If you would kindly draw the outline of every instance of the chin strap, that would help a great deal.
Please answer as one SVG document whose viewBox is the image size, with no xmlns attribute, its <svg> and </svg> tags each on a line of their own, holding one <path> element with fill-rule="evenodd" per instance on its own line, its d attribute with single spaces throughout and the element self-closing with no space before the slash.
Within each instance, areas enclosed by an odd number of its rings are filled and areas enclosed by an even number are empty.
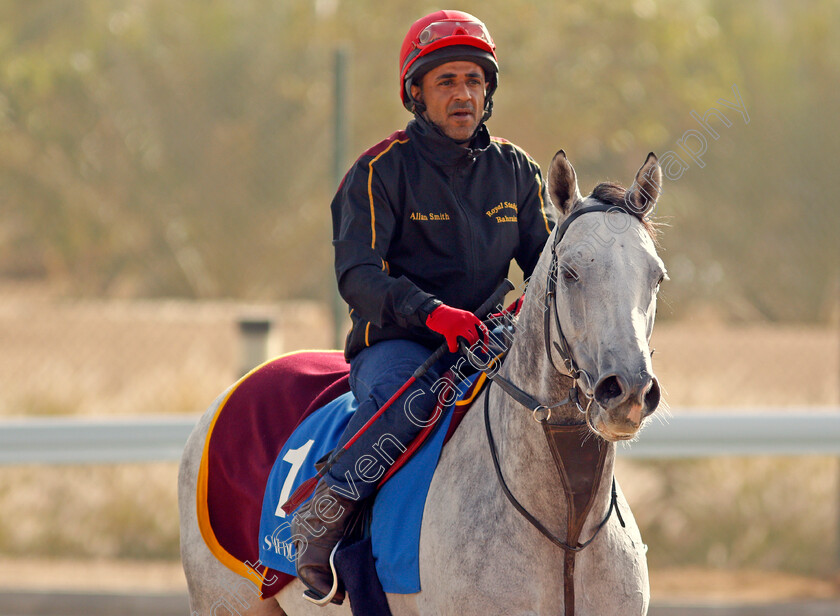
<svg viewBox="0 0 840 616">
<path fill-rule="evenodd" d="M 487 99 L 486 97 L 485 103 L 484 114 L 480 124 L 482 124 L 488 121 L 492 115 L 494 102 L 493 102 L 492 93 Z"/>
</svg>

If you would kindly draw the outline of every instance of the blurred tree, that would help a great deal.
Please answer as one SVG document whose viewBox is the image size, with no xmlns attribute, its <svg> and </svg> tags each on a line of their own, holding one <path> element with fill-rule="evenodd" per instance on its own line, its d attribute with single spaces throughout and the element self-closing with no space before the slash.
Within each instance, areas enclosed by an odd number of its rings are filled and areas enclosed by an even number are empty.
<svg viewBox="0 0 840 616">
<path fill-rule="evenodd" d="M 333 49 L 341 43 L 350 46 L 351 150 L 354 155 L 405 124 L 409 118 L 398 102 L 397 50 L 410 22 L 437 7 L 433 4 L 335 0 L 34 0 L 0 7 L 0 276 L 59 282 L 83 295 L 230 297 L 249 299 L 327 298 L 331 256 L 329 229 Z M 840 9 L 832 0 L 723 2 L 678 0 L 588 1 L 463 0 L 460 7 L 481 17 L 496 37 L 502 72 L 491 130 L 522 145 L 544 164 L 560 146 L 569 153 L 585 189 L 608 177 L 628 183 L 648 151 L 675 151 L 685 131 L 699 128 L 690 112 L 703 113 L 738 88 L 750 115 L 749 125 L 730 109 L 731 127 L 719 126 L 720 139 L 709 140 L 703 168 L 692 164 L 679 180 L 667 183 L 658 214 L 671 225 L 663 236 L 664 257 L 673 272 L 661 314 L 667 319 L 706 305 L 733 319 L 827 320 L 838 304 L 837 210 L 827 189 L 840 146 L 836 137 L 840 54 L 835 33 Z"/>
</svg>

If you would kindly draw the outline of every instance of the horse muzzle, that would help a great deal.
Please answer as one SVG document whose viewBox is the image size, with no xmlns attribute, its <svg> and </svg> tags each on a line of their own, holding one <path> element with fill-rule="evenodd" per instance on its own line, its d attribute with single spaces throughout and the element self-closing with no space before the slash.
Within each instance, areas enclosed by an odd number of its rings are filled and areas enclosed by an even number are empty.
<svg viewBox="0 0 840 616">
<path fill-rule="evenodd" d="M 656 410 L 661 398 L 661 389 L 655 376 L 646 372 L 642 372 L 632 379 L 618 373 L 603 376 L 597 383 L 594 389 L 594 400 L 600 408 L 591 419 L 591 426 L 607 440 L 626 440 L 635 437 L 641 427 L 644 420 Z"/>
</svg>

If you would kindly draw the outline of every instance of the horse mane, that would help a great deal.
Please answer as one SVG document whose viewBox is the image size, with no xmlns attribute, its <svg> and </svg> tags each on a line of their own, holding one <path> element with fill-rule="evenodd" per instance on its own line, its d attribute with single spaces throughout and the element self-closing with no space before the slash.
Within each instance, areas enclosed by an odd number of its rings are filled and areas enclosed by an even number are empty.
<svg viewBox="0 0 840 616">
<path fill-rule="evenodd" d="M 612 182 L 602 182 L 595 187 L 589 197 L 597 200 L 608 205 L 613 205 L 623 207 L 627 205 L 627 194 L 628 190 L 620 184 Z M 637 216 L 653 240 L 656 241 L 658 234 L 658 225 L 648 216 Z"/>
</svg>

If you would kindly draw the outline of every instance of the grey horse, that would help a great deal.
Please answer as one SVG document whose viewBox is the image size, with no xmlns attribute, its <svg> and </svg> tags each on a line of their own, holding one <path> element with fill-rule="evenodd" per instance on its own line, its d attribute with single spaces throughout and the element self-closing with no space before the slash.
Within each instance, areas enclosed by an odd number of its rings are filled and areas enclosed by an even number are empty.
<svg viewBox="0 0 840 616">
<path fill-rule="evenodd" d="M 661 391 L 652 370 L 649 342 L 653 327 L 658 287 L 667 275 L 655 247 L 653 226 L 647 220 L 660 194 L 661 173 L 656 157 L 650 153 L 628 191 L 614 184 L 599 184 L 590 196 L 582 198 L 573 168 L 562 150 L 553 158 L 548 175 L 549 191 L 560 222 L 547 243 L 526 291 L 510 350 L 494 381 L 510 383 L 540 405 L 530 410 L 496 384 L 482 392 L 441 455 L 425 505 L 420 538 L 420 593 L 387 596 L 393 616 L 510 615 L 638 616 L 646 614 L 650 599 L 645 547 L 624 495 L 612 479 L 616 441 L 635 438 L 647 417 L 656 409 Z M 204 616 L 234 614 L 288 616 L 350 614 L 350 605 L 317 607 L 302 597 L 303 586 L 296 579 L 270 600 L 259 600 L 257 586 L 223 566 L 204 545 L 196 518 L 196 483 L 204 441 L 219 401 L 200 420 L 184 449 L 179 478 L 182 560 L 189 588 L 192 613 Z M 583 444 L 597 442 L 600 460 L 585 518 L 581 519 L 578 544 L 591 540 L 585 549 L 573 553 L 561 547 L 571 529 L 568 477 L 561 482 L 546 431 L 579 425 Z M 521 513 L 504 492 L 500 475 L 520 507 L 543 527 L 543 533 Z M 496 447 L 487 447 L 489 429 Z"/>
</svg>

